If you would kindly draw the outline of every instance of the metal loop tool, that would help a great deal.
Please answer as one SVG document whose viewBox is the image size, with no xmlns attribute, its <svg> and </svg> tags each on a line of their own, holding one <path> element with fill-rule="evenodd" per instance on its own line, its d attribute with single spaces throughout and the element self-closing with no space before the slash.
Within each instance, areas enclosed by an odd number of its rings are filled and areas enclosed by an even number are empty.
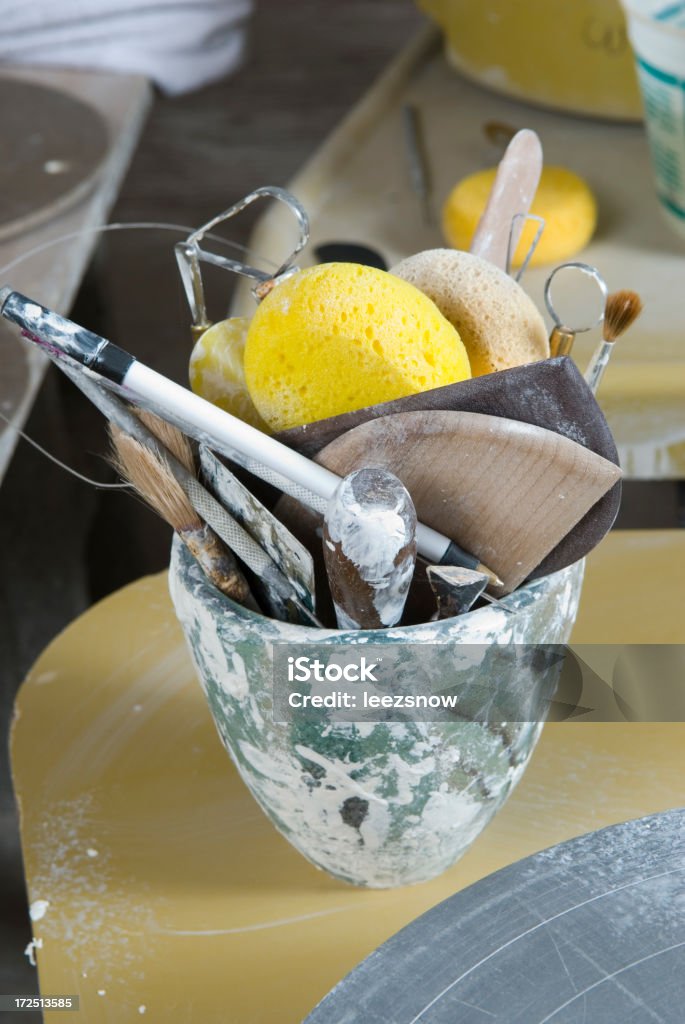
<svg viewBox="0 0 685 1024">
<path fill-rule="evenodd" d="M 554 324 L 550 337 L 550 348 L 552 357 L 570 354 L 576 335 L 591 330 L 603 322 L 608 289 L 604 279 L 595 267 L 581 262 L 568 262 L 555 268 L 546 280 L 544 291 L 545 304 Z M 562 272 L 568 271 L 587 277 L 594 283 L 600 302 L 597 315 L 587 322 L 571 325 L 560 316 L 553 300 L 552 285 L 555 278 Z"/>
<path fill-rule="evenodd" d="M 309 222 L 307 214 L 301 203 L 285 189 L 275 186 L 264 186 L 253 191 L 232 206 L 192 232 L 185 241 L 175 244 L 175 254 L 186 297 L 191 311 L 193 336 L 198 338 L 212 323 L 207 314 L 205 295 L 200 266 L 201 262 L 212 264 L 257 281 L 251 292 L 258 302 L 280 281 L 297 271 L 294 261 L 309 240 Z M 261 270 L 241 261 L 213 252 L 201 246 L 207 234 L 220 224 L 232 218 L 260 198 L 273 198 L 282 202 L 293 212 L 299 231 L 297 243 L 284 262 L 274 271 Z"/>
<path fill-rule="evenodd" d="M 512 276 L 512 262 L 521 232 L 527 221 L 534 221 L 538 223 L 538 228 L 524 259 L 513 279 L 519 283 L 535 252 L 545 227 L 546 222 L 543 217 L 529 213 L 518 213 L 513 216 L 510 230 L 507 250 L 506 273 Z"/>
</svg>

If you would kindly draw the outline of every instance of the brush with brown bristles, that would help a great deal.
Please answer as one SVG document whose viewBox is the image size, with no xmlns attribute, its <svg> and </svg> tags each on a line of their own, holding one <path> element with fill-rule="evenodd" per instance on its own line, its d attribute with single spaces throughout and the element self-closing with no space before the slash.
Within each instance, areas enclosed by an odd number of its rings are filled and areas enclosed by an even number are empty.
<svg viewBox="0 0 685 1024">
<path fill-rule="evenodd" d="M 189 472 L 194 475 L 196 474 L 195 462 L 189 438 L 179 428 L 148 410 L 137 408 L 134 413 L 141 422 L 156 438 L 163 447 Z"/>
<path fill-rule="evenodd" d="M 628 290 L 621 290 L 607 295 L 603 325 L 603 339 L 595 352 L 585 373 L 585 379 L 593 393 L 596 393 L 613 351 L 615 343 L 630 327 L 642 312 L 643 305 L 638 293 Z"/>
<path fill-rule="evenodd" d="M 173 474 L 165 460 L 154 451 L 111 423 L 110 432 L 113 449 L 113 462 L 120 475 L 130 483 L 151 508 L 175 530 L 212 583 L 222 592 L 238 603 L 255 609 L 256 605 L 246 581 L 232 556 L 225 549 L 216 535 L 194 510 L 182 487 Z M 187 452 L 173 451 L 182 463 L 190 454 L 190 464 L 193 465 L 189 445 Z"/>
</svg>

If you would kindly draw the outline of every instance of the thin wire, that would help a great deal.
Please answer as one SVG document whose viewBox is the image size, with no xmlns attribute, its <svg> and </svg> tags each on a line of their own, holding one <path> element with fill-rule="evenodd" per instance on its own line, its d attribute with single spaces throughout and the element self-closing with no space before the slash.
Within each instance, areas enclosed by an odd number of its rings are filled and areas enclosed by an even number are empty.
<svg viewBox="0 0 685 1024">
<path fill-rule="evenodd" d="M 194 228 L 184 225 L 142 221 L 140 222 L 117 222 L 98 228 L 87 228 L 67 233 L 55 239 L 51 239 L 36 246 L 21 254 L 4 266 L 0 267 L 0 274 L 4 274 L 44 251 L 73 239 L 89 235 L 100 236 L 110 232 L 120 231 L 130 229 L 139 230 L 152 229 L 184 232 L 193 232 Z M 207 234 L 214 240 L 240 251 L 248 256 L 255 256 L 275 268 L 277 264 L 266 258 L 258 256 L 246 246 L 214 234 Z"/>
<path fill-rule="evenodd" d="M 132 486 L 127 483 L 106 483 L 97 481 L 83 475 L 71 467 L 64 463 L 43 447 L 9 419 L 6 415 L 0 412 L 0 418 L 21 437 L 44 456 L 65 471 L 81 481 L 86 483 L 98 489 L 107 490 L 120 490 L 125 489 L 130 490 Z"/>
<path fill-rule="evenodd" d="M 529 220 L 538 222 L 538 227 L 536 233 L 524 259 L 514 278 L 518 284 L 528 267 L 537 247 L 546 225 L 545 219 L 543 217 L 529 213 L 518 213 L 513 216 L 510 230 L 507 253 L 507 259 L 506 270 L 507 274 L 511 274 L 512 270 L 512 263 L 515 251 L 514 240 L 514 235 L 519 221 L 523 220 L 524 224 Z"/>
</svg>

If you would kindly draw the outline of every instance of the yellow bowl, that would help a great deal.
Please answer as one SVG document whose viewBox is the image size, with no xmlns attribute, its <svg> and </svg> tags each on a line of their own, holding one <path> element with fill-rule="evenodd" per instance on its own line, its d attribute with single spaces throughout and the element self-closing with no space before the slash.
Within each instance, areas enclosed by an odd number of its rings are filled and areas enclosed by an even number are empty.
<svg viewBox="0 0 685 1024">
<path fill-rule="evenodd" d="M 419 6 L 441 26 L 446 38 L 447 57 L 452 64 L 466 75 L 499 92 L 538 104 L 581 114 L 623 120 L 641 120 L 642 111 L 632 53 L 627 37 L 624 15 L 617 0 L 446 0 L 417 0 Z"/>
</svg>

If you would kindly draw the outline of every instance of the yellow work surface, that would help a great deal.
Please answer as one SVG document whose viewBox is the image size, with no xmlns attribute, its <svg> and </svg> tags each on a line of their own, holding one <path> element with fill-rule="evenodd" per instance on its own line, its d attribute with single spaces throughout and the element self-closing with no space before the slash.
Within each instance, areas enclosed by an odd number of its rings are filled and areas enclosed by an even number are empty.
<svg viewBox="0 0 685 1024">
<path fill-rule="evenodd" d="M 357 961 L 401 927 L 450 894 L 490 872 L 542 848 L 598 827 L 682 804 L 685 724 L 618 724 L 566 723 L 547 726 L 527 772 L 510 801 L 458 865 L 433 882 L 393 891 L 359 891 L 331 879 L 310 865 L 275 831 L 242 784 L 217 737 L 169 601 L 165 575 L 142 580 L 113 595 L 80 618 L 46 650 L 20 691 L 12 740 L 14 778 L 21 811 L 22 838 L 42 993 L 80 994 L 82 1018 L 92 1024 L 138 1020 L 215 1024 L 296 1024 Z M 615 533 L 592 555 L 575 641 L 621 640 L 628 621 L 633 642 L 675 640 L 685 597 L 685 533 Z"/>
</svg>

